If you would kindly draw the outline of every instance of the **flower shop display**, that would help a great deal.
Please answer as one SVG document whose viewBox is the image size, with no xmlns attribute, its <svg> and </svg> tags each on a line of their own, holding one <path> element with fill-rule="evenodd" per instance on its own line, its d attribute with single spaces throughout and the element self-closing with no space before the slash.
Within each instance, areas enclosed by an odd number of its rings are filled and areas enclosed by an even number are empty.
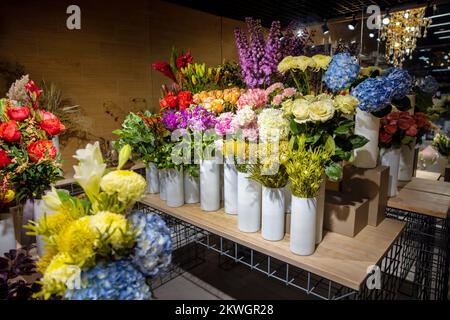
<svg viewBox="0 0 450 320">
<path fill-rule="evenodd" d="M 450 150 L 450 138 L 446 135 L 442 133 L 437 133 L 433 139 L 432 144 L 433 147 L 439 152 L 439 156 L 438 161 L 441 175 L 443 175 L 448 164 L 449 164 Z"/>
<path fill-rule="evenodd" d="M 133 159 L 143 161 L 146 167 L 147 192 L 152 193 L 159 193 L 159 184 L 158 169 L 156 164 L 157 158 L 157 150 L 162 144 L 165 130 L 161 123 L 160 117 L 159 115 L 155 115 L 148 111 L 141 113 L 131 113 L 127 116 L 122 124 L 122 128 L 112 132 L 119 137 L 119 140 L 115 141 L 115 148 L 118 150 L 126 144 L 132 146 Z"/>
<path fill-rule="evenodd" d="M 8 95 L 12 98 L 0 100 L 0 135 L 3 164 L 1 168 L 1 175 L 8 183 L 9 188 L 15 191 L 15 203 L 24 203 L 22 214 L 24 223 L 31 219 L 36 218 L 35 205 L 39 207 L 39 198 L 49 187 L 53 183 L 62 177 L 60 157 L 50 138 L 61 133 L 66 128 L 54 114 L 40 109 L 39 99 L 42 93 L 33 80 L 23 81 L 29 78 L 25 77 L 12 85 Z M 22 233 L 20 239 L 24 245 L 31 244 L 31 238 Z"/>
<path fill-rule="evenodd" d="M 332 151 L 321 146 L 313 149 L 306 146 L 306 135 L 301 135 L 298 140 L 298 147 L 296 150 L 290 149 L 285 165 L 291 184 L 292 195 L 291 218 L 290 243 L 290 248 L 293 253 L 300 255 L 311 255 L 315 251 L 316 239 L 318 198 L 322 182 L 326 164 L 332 155 Z"/>
<path fill-rule="evenodd" d="M 43 275 L 40 280 L 41 290 L 35 295 L 47 298 L 58 298 L 80 300 L 103 299 L 151 299 L 151 291 L 146 282 L 146 277 L 155 275 L 163 271 L 171 262 L 171 243 L 170 232 L 163 221 L 155 214 L 148 214 L 139 211 L 129 212 L 136 201 L 140 200 L 146 188 L 145 179 L 135 172 L 121 169 L 127 161 L 131 153 L 131 147 L 126 145 L 120 150 L 118 170 L 106 172 L 98 142 L 93 145 L 88 144 L 85 149 L 78 150 L 76 154 L 79 163 L 75 168 L 75 180 L 83 189 L 85 193 L 82 197 L 70 196 L 67 191 L 54 188 L 43 197 L 44 207 L 43 217 L 37 222 L 32 222 L 27 226 L 32 234 L 41 236 L 46 243 L 44 253 L 37 262 L 37 269 Z"/>
<path fill-rule="evenodd" d="M 354 165 L 361 168 L 373 168 L 377 165 L 378 153 L 378 134 L 381 120 L 372 113 L 380 112 L 389 107 L 393 100 L 402 100 L 411 91 L 412 81 L 410 75 L 405 71 L 400 69 L 392 68 L 383 76 L 374 78 L 367 78 L 351 90 L 351 94 L 360 100 L 360 104 L 356 116 L 355 133 L 361 134 L 367 137 L 369 141 L 366 145 L 356 150 Z"/>
</svg>

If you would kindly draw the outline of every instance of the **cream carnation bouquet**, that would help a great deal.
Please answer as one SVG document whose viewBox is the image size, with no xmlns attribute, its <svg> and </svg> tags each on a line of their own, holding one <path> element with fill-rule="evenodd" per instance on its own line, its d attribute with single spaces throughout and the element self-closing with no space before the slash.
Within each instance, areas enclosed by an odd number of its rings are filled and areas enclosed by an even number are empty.
<svg viewBox="0 0 450 320">
<path fill-rule="evenodd" d="M 45 214 L 38 222 L 30 222 L 26 227 L 31 230 L 28 234 L 40 236 L 45 243 L 44 252 L 37 262 L 38 270 L 42 275 L 40 280 L 41 290 L 37 295 L 44 298 L 85 299 L 151 299 L 151 292 L 146 282 L 146 277 L 156 275 L 171 263 L 171 243 L 170 232 L 161 218 L 157 215 L 131 210 L 135 203 L 141 199 L 146 188 L 146 180 L 134 171 L 122 170 L 131 153 L 131 147 L 127 144 L 119 151 L 119 164 L 116 170 L 108 170 L 104 162 L 97 142 L 77 151 L 75 157 L 80 162 L 74 167 L 75 171 L 74 180 L 84 189 L 84 194 L 78 197 L 70 196 L 67 191 L 53 188 L 43 196 Z"/>
</svg>

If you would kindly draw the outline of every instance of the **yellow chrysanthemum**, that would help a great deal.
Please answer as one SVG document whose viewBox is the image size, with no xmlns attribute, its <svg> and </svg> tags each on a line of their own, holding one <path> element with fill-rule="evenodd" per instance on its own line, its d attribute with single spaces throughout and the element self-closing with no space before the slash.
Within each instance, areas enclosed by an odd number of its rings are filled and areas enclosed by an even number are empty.
<svg viewBox="0 0 450 320">
<path fill-rule="evenodd" d="M 124 203 L 130 204 L 140 200 L 145 191 L 146 187 L 146 182 L 144 178 L 140 175 L 132 171 L 124 170 L 116 170 L 118 171 L 113 171 L 105 175 L 102 179 L 100 185 L 102 190 L 109 195 L 117 194 L 118 200 Z"/>
<path fill-rule="evenodd" d="M 36 262 L 37 270 L 39 273 L 44 274 L 50 264 L 55 256 L 59 253 L 57 248 L 58 247 L 46 245 L 44 253 L 41 257 L 40 256 L 38 261 Z"/>
<path fill-rule="evenodd" d="M 89 217 L 90 223 L 90 227 L 95 230 L 101 234 L 109 233 L 108 241 L 113 247 L 115 249 L 119 249 L 123 247 L 125 242 L 123 235 L 128 232 L 128 223 L 126 218 L 122 215 L 105 211 L 96 213 L 95 215 Z"/>
<path fill-rule="evenodd" d="M 312 56 L 312 58 L 316 65 L 316 67 L 319 71 L 319 69 L 326 70 L 332 58 L 330 56 L 319 54 Z"/>
<path fill-rule="evenodd" d="M 41 218 L 39 222 L 39 233 L 43 235 L 52 236 L 56 236 L 65 228 L 71 223 L 75 220 L 69 212 L 64 210 L 62 210 L 53 214 L 47 215 Z"/>
<path fill-rule="evenodd" d="M 43 276 L 41 294 L 47 299 L 54 294 L 61 296 L 63 296 L 66 288 L 74 288 L 80 286 L 81 282 L 80 275 L 81 275 L 81 271 L 80 267 L 73 263 L 73 261 L 70 255 L 66 253 L 58 253 L 52 260 L 48 266 Z"/>
<path fill-rule="evenodd" d="M 73 222 L 60 233 L 57 239 L 57 245 L 60 252 L 69 254 L 76 264 L 80 266 L 89 265 L 92 261 L 95 255 L 94 248 L 97 235 L 94 229 L 91 228 L 89 215 L 88 217 L 83 217 Z"/>
<path fill-rule="evenodd" d="M 293 66 L 294 57 L 292 56 L 287 56 L 279 63 L 277 68 L 280 73 L 284 73 L 290 70 Z"/>
<path fill-rule="evenodd" d="M 307 68 L 311 68 L 312 69 L 316 68 L 316 63 L 312 58 L 304 56 L 297 56 L 299 57 L 294 57 L 294 59 L 292 68 L 297 69 L 298 69 L 304 72 Z"/>
</svg>

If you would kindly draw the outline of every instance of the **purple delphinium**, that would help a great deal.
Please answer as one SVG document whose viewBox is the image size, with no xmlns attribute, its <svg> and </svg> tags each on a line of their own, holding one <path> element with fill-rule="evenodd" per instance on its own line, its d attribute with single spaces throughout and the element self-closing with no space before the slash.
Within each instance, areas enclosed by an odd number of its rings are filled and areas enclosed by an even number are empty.
<svg viewBox="0 0 450 320">
<path fill-rule="evenodd" d="M 291 31 L 283 36 L 281 30 L 280 21 L 273 21 L 269 33 L 266 43 L 261 25 L 259 20 L 254 20 L 251 18 L 246 18 L 247 27 L 248 27 L 249 38 L 238 28 L 235 29 L 235 37 L 244 81 L 249 88 L 257 88 L 270 85 L 274 75 L 277 74 L 277 65 L 285 56 L 294 54 L 299 51 L 299 47 L 303 44 L 302 40 L 295 40 L 295 34 Z"/>
</svg>

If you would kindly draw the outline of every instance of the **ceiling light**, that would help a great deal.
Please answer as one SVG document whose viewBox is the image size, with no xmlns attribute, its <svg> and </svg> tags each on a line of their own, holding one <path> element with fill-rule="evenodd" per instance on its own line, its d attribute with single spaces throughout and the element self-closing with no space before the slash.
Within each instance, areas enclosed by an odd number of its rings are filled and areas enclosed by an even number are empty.
<svg viewBox="0 0 450 320">
<path fill-rule="evenodd" d="M 374 38 L 375 34 L 371 32 L 370 31 L 369 36 L 370 38 Z"/>
<path fill-rule="evenodd" d="M 298 38 L 299 37 L 303 36 L 304 31 L 302 30 L 304 29 L 299 29 L 297 33 Z"/>
<path fill-rule="evenodd" d="M 434 34 L 439 34 L 446 33 L 450 32 L 450 30 L 438 30 L 440 31 L 435 31 Z"/>
<path fill-rule="evenodd" d="M 450 25 L 450 22 L 444 22 L 446 23 L 434 24 L 430 25 L 429 28 L 442 26 L 446 25 Z"/>
<path fill-rule="evenodd" d="M 356 27 L 358 23 L 355 17 L 355 15 L 353 15 L 353 19 L 352 20 L 348 25 L 348 29 L 352 31 L 355 30 Z"/>
<path fill-rule="evenodd" d="M 325 22 L 322 26 L 322 30 L 324 35 L 329 33 L 329 28 L 326 20 Z"/>
<path fill-rule="evenodd" d="M 443 37 L 439 37 L 439 39 L 449 39 L 450 37 L 450 36 L 441 36 Z"/>
</svg>

